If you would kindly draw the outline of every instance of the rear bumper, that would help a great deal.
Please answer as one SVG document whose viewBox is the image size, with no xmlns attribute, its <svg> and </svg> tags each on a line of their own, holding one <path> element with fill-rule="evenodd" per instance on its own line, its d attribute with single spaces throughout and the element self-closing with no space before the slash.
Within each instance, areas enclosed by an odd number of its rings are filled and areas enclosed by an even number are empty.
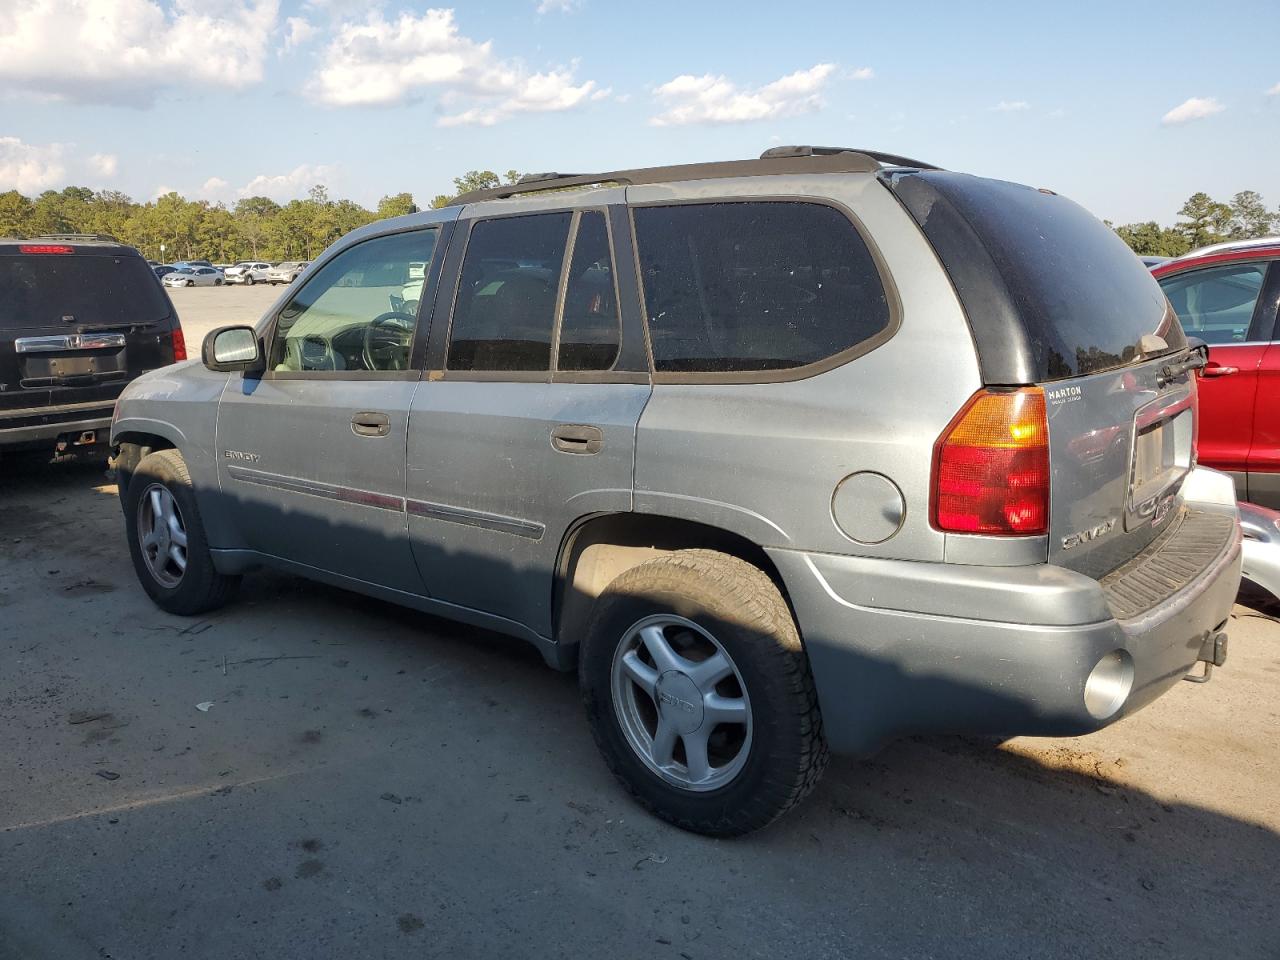
<svg viewBox="0 0 1280 960">
<path fill-rule="evenodd" d="M 1280 512 L 1243 502 L 1238 505 L 1243 535 L 1243 578 L 1280 599 Z"/>
<path fill-rule="evenodd" d="M 106 442 L 113 415 L 113 401 L 104 405 L 100 403 L 66 405 L 10 411 L 0 414 L 0 450 L 53 444 L 60 435 L 89 431 L 103 431 L 102 442 Z"/>
<path fill-rule="evenodd" d="M 769 550 L 787 586 L 813 670 L 828 740 L 837 753 L 869 754 L 894 737 L 920 733 L 1016 735 L 1076 735 L 1097 730 L 1153 701 L 1193 668 L 1206 644 L 1226 622 L 1239 587 L 1241 547 L 1230 478 L 1200 469 L 1188 483 L 1188 518 L 1200 521 L 1182 540 L 1209 529 L 1217 539 L 1207 550 L 1202 532 L 1195 544 L 1201 557 L 1194 577 L 1144 609 L 1134 611 L 1132 593 L 1053 565 L 990 567 L 896 561 Z M 1120 665 L 1108 691 L 1120 686 L 1120 696 L 1099 698 L 1097 681 L 1089 687 L 1090 675 L 1102 664 Z M 1177 557 L 1177 533 L 1149 547 L 1151 569 L 1158 569 L 1161 549 Z"/>
</svg>

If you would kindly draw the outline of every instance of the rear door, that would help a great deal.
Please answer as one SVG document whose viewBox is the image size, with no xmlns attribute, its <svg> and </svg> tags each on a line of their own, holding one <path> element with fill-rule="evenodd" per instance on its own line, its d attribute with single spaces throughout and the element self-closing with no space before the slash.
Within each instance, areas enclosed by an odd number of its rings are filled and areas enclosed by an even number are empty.
<svg viewBox="0 0 1280 960">
<path fill-rule="evenodd" d="M 1270 266 L 1266 260 L 1245 260 L 1214 264 L 1160 276 L 1159 281 L 1187 334 L 1201 339 L 1210 345 L 1210 361 L 1199 382 L 1200 420 L 1198 443 L 1199 459 L 1208 466 L 1235 473 L 1240 481 L 1247 470 L 1254 441 L 1260 369 L 1269 346 L 1274 318 L 1274 303 L 1269 319 L 1260 305 Z"/>
<path fill-rule="evenodd" d="M 552 635 L 551 599 L 558 553 L 566 531 L 580 516 L 631 509 L 636 425 L 651 390 L 633 281 L 620 278 L 615 264 L 632 262 L 621 190 L 607 190 L 569 200 L 563 210 L 479 219 L 460 225 L 437 316 L 446 312 L 453 287 L 451 327 L 433 326 L 429 375 L 415 397 L 409 419 L 407 503 L 412 550 L 430 595 L 439 600 L 513 621 L 546 638 Z"/>
<path fill-rule="evenodd" d="M 132 250 L 106 245 L 34 243 L 0 245 L 0 412 L 32 408 L 86 408 L 112 404 L 125 383 L 142 373 L 173 361 L 173 332 L 178 323 L 172 304 L 145 261 Z"/>
</svg>

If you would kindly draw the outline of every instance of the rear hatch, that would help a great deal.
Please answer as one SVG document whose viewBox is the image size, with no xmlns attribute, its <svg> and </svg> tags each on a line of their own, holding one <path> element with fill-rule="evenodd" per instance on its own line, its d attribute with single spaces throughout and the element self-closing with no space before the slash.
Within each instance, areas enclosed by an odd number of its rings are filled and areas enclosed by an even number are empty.
<svg viewBox="0 0 1280 960">
<path fill-rule="evenodd" d="M 1048 561 L 1099 577 L 1118 567 L 1179 521 L 1182 483 L 1191 466 L 1196 412 L 1196 386 L 1185 336 L 1158 283 L 1114 232 L 1078 205 L 1056 194 L 1015 184 L 941 171 L 887 171 L 882 177 L 924 231 L 952 279 L 969 319 L 985 384 L 992 387 L 1038 385 L 1044 389 L 1050 465 Z"/>
<path fill-rule="evenodd" d="M 172 304 L 144 259 L 134 249 L 114 243 L 0 242 L 0 412 L 96 402 L 109 406 L 127 382 L 142 373 L 174 361 L 173 331 L 179 326 Z"/>
</svg>

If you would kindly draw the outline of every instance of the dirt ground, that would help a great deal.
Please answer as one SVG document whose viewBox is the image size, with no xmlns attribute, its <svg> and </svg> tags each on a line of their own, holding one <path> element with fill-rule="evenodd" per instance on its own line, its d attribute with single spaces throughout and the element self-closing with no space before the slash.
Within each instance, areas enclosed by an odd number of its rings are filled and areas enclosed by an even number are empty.
<svg viewBox="0 0 1280 960">
<path fill-rule="evenodd" d="M 548 671 L 531 647 L 287 576 L 251 576 L 235 605 L 199 621 L 161 614 L 135 584 L 115 492 L 98 465 L 3 466 L 0 478 L 0 958 L 103 958 L 624 957 L 679 958 L 1280 957 L 1280 706 L 1280 624 L 1241 606 L 1231 624 L 1231 661 L 1206 685 L 1182 684 L 1145 711 L 1087 739 L 992 742 L 939 738 L 899 742 L 868 763 L 837 760 L 807 804 L 764 832 L 732 842 L 686 835 L 641 813 L 611 780 L 589 737 L 572 677 Z"/>
</svg>

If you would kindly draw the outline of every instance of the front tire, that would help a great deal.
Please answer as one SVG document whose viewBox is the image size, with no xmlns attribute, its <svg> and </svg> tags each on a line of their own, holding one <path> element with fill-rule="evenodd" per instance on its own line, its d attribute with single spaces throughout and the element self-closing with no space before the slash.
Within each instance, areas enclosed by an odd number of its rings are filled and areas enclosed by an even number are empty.
<svg viewBox="0 0 1280 960">
<path fill-rule="evenodd" d="M 244 279 L 245 284 L 251 286 L 255 284 L 255 280 L 251 274 L 245 274 Z"/>
<path fill-rule="evenodd" d="M 579 676 L 591 729 L 607 764 L 628 791 L 649 811 L 685 829 L 714 836 L 737 836 L 765 826 L 799 803 L 817 784 L 828 758 L 812 677 L 791 613 L 774 583 L 759 569 L 737 558 L 710 550 L 682 550 L 639 565 L 618 576 L 598 598 L 579 659 Z"/>
<path fill-rule="evenodd" d="M 179 452 L 171 449 L 151 453 L 141 459 L 130 477 L 123 499 L 127 535 L 131 556 L 140 584 L 156 605 L 167 612 L 187 616 L 203 613 L 220 607 L 230 599 L 239 583 L 239 577 L 221 575 L 214 568 L 187 467 Z"/>
</svg>

